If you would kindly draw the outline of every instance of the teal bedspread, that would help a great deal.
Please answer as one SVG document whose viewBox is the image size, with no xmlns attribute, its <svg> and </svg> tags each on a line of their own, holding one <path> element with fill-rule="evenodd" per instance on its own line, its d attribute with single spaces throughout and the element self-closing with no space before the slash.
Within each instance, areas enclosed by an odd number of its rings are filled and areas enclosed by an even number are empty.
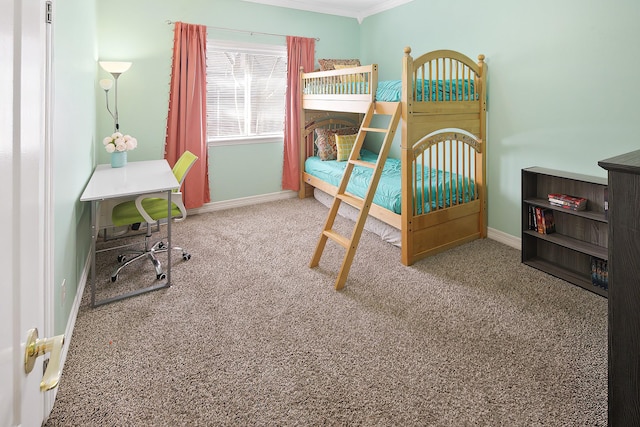
<svg viewBox="0 0 640 427">
<path fill-rule="evenodd" d="M 450 80 L 427 81 L 417 80 L 417 101 L 423 101 L 423 92 L 426 92 L 425 99 L 428 101 L 444 101 L 471 100 L 477 100 L 479 96 L 475 91 L 474 80 Z M 376 93 L 376 100 L 390 102 L 400 102 L 402 99 L 402 81 L 398 80 L 392 80 L 390 81 L 379 81 Z"/>
<path fill-rule="evenodd" d="M 388 158 L 383 169 L 383 173 L 379 182 L 374 198 L 374 203 L 400 215 L 402 202 L 401 195 L 401 160 L 393 158 Z M 305 163 L 305 172 L 337 187 L 339 184 L 348 162 L 339 162 L 334 160 L 324 161 L 314 156 L 307 159 Z M 373 170 L 365 167 L 356 166 L 352 174 L 346 191 L 364 199 Z M 434 186 L 439 182 L 439 207 L 450 206 L 449 193 L 449 172 L 425 169 L 422 175 L 423 179 L 427 184 L 430 175 Z M 454 175 L 451 182 L 458 181 L 458 188 L 463 189 L 458 197 L 454 196 L 454 204 L 469 200 L 469 194 L 474 195 L 474 183 Z M 361 152 L 361 159 L 368 162 L 375 163 L 377 159 L 377 154 L 363 148 Z M 418 214 L 422 213 L 421 194 L 418 194 Z M 425 207 L 425 213 L 435 208 L 435 200 L 431 205 Z"/>
</svg>

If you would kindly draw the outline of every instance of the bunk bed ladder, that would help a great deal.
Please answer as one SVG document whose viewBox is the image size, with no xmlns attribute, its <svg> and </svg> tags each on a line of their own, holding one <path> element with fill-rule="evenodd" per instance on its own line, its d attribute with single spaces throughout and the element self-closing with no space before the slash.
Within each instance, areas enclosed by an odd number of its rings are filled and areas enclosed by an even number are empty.
<svg viewBox="0 0 640 427">
<path fill-rule="evenodd" d="M 335 284 L 335 289 L 339 290 L 344 287 L 365 223 L 385 163 L 401 116 L 401 102 L 372 102 L 364 118 L 353 148 L 347 162 L 346 168 L 337 191 L 315 251 L 310 264 L 312 268 L 318 266 L 321 257 L 328 238 L 339 244 L 346 249 L 342 265 Z M 332 228 L 342 201 L 360 210 L 351 237 L 346 237 L 339 234 Z M 346 192 L 347 185 L 355 166 L 360 166 L 374 169 L 364 199 Z M 368 131 L 384 134 L 384 139 L 381 146 L 378 158 L 375 164 L 359 160 L 359 154 Z M 390 116 L 388 128 L 374 128 L 370 127 L 372 119 L 376 115 Z"/>
</svg>

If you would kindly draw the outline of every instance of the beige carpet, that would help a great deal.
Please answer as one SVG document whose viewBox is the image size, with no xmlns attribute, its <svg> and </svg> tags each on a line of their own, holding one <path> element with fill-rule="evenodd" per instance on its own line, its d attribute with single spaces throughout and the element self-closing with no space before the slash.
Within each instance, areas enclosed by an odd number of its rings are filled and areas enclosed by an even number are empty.
<svg viewBox="0 0 640 427">
<path fill-rule="evenodd" d="M 539 426 L 605 426 L 607 417 L 607 299 L 520 264 L 520 252 L 490 239 L 476 241 L 406 267 L 399 262 L 399 249 L 365 231 L 344 291 L 332 289 L 344 250 L 329 241 L 318 269 L 307 266 L 328 210 L 314 199 L 291 199 L 244 208 L 191 216 L 184 223 L 174 224 L 174 243 L 186 245 L 193 258 L 186 262 L 174 255 L 173 287 L 94 309 L 88 308 L 88 292 L 79 313 L 54 409 L 47 426 Z M 105 252 L 98 257 L 100 292 L 155 278 L 147 262 L 123 273 L 114 285 L 109 280 L 115 254 Z M 336 227 L 346 233 L 353 227 L 341 218 Z"/>
</svg>

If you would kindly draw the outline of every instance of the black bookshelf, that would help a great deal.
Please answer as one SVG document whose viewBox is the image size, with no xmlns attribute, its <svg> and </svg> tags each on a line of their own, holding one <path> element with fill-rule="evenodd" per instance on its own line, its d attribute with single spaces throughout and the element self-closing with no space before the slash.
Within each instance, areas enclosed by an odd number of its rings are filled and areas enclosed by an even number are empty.
<svg viewBox="0 0 640 427">
<path fill-rule="evenodd" d="M 598 270 L 598 280 L 596 280 L 596 272 L 591 269 L 597 259 L 599 266 L 606 266 L 608 261 L 608 220 L 605 210 L 608 183 L 606 178 L 602 178 L 537 167 L 522 169 L 522 262 L 526 264 L 605 297 L 609 296 L 604 281 L 604 271 Z M 543 234 L 531 228 L 530 208 L 550 209 L 553 213 L 555 231 L 549 234 Z M 588 202 L 585 210 L 577 211 L 553 205 L 548 200 L 549 193 L 557 193 L 586 198 Z"/>
</svg>

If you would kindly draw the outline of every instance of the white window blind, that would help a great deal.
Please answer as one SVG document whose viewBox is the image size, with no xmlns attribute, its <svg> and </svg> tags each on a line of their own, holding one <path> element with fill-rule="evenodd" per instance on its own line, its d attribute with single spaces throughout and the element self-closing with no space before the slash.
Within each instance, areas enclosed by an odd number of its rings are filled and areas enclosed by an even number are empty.
<svg viewBox="0 0 640 427">
<path fill-rule="evenodd" d="M 208 40 L 207 47 L 207 131 L 209 143 L 235 143 L 268 141 L 283 137 L 285 108 L 285 97 L 287 70 L 286 46 L 263 45 L 219 40 Z"/>
</svg>

